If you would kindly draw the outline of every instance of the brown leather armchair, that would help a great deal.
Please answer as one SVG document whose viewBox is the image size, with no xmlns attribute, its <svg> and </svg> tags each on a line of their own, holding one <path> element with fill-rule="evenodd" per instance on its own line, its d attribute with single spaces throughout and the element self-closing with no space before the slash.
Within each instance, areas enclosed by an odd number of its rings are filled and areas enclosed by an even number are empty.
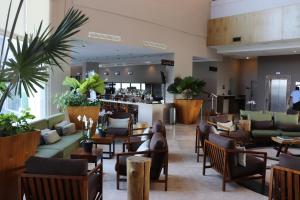
<svg viewBox="0 0 300 200">
<path fill-rule="evenodd" d="M 126 179 L 120 176 L 124 177 L 127 175 L 127 171 L 126 162 L 127 157 L 136 155 L 137 154 L 142 154 L 147 155 L 151 158 L 150 177 L 151 181 L 157 182 L 161 182 L 165 184 L 165 191 L 167 191 L 168 173 L 168 146 L 166 138 L 162 135 L 162 133 L 157 132 L 152 135 L 150 142 L 150 149 L 147 151 L 135 152 L 126 152 L 117 154 L 117 156 L 115 168 L 117 174 L 116 175 L 116 186 L 118 190 L 119 188 L 119 182 L 122 181 L 126 181 Z M 160 178 L 162 169 L 163 170 L 164 178 L 162 179 Z"/>
<path fill-rule="evenodd" d="M 235 149 L 235 140 L 228 138 L 215 134 L 209 134 L 209 140 L 205 140 L 204 149 L 203 174 L 204 176 L 207 168 L 212 168 L 222 175 L 223 180 L 222 183 L 222 190 L 225 191 L 225 184 L 228 182 L 235 181 L 243 179 L 262 179 L 262 190 L 264 190 L 265 184 L 266 162 L 267 157 L 267 153 L 263 152 L 253 151 L 243 151 Z M 246 153 L 246 166 L 241 166 L 235 162 L 239 153 Z M 208 158 L 210 162 L 210 166 L 205 163 Z"/>
<path fill-rule="evenodd" d="M 88 171 L 88 164 L 87 160 L 73 159 L 64 159 L 48 158 L 30 157 L 25 164 L 25 171 L 19 178 L 19 200 L 23 200 L 23 195 L 25 194 L 26 199 L 68 199 L 91 200 L 98 200 L 103 198 L 102 193 L 103 189 L 102 182 L 102 164 L 98 164 L 92 171 Z"/>
</svg>

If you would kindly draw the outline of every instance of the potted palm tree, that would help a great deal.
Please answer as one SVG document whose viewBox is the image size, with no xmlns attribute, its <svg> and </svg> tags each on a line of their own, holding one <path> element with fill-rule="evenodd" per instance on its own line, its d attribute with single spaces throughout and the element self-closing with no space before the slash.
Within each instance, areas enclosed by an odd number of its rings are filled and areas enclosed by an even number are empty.
<svg viewBox="0 0 300 200">
<path fill-rule="evenodd" d="M 58 67 L 62 69 L 62 63 L 65 62 L 71 50 L 71 37 L 77 33 L 79 29 L 88 19 L 81 11 L 74 9 L 70 9 L 57 28 L 54 29 L 49 26 L 43 29 L 42 22 L 41 22 L 37 31 L 34 35 L 24 34 L 22 43 L 17 36 L 15 45 L 13 42 L 14 32 L 24 0 L 20 0 L 17 11 L 14 17 L 12 26 L 8 35 L 8 23 L 10 21 L 11 2 L 8 11 L 4 33 L 4 38 L 0 52 L 0 112 L 3 112 L 3 107 L 6 99 L 12 94 L 22 96 L 23 90 L 27 96 L 31 96 L 37 92 L 37 88 L 43 88 L 43 83 L 47 82 L 51 68 Z M 31 156 L 35 154 L 38 145 L 40 141 L 40 133 L 31 129 L 26 120 L 32 117 L 28 114 L 20 117 L 5 113 L 0 113 L 0 120 L 1 127 L 0 146 L 0 180 L 0 196 L 4 199 L 17 199 L 17 177 L 26 160 Z M 12 52 L 12 58 L 8 58 L 8 52 Z M 23 120 L 20 126 L 20 120 Z"/>
<path fill-rule="evenodd" d="M 176 98 L 174 103 L 176 108 L 179 123 L 190 124 L 194 123 L 197 121 L 201 108 L 202 108 L 203 100 L 198 98 L 202 91 L 206 83 L 202 80 L 197 79 L 190 76 L 186 76 L 188 77 L 181 78 L 179 77 L 175 78 L 174 83 L 170 85 L 169 86 L 167 90 L 169 92 L 178 96 L 182 97 L 184 98 Z"/>
<path fill-rule="evenodd" d="M 99 121 L 98 120 L 100 109 L 100 101 L 97 99 L 93 99 L 89 98 L 90 91 L 93 91 L 99 94 L 103 95 L 105 92 L 105 87 L 104 80 L 100 78 L 100 76 L 95 72 L 93 75 L 80 82 L 74 78 L 66 77 L 64 81 L 63 80 L 63 85 L 72 89 L 60 95 L 57 95 L 56 100 L 57 105 L 60 110 L 67 110 L 68 112 L 69 118 L 71 122 L 75 123 L 77 129 L 80 130 L 82 125 L 80 121 L 78 120 L 78 116 L 85 116 L 92 119 L 95 122 Z M 97 123 L 95 123 L 94 123 L 91 129 L 92 134 L 96 133 L 95 132 Z"/>
</svg>

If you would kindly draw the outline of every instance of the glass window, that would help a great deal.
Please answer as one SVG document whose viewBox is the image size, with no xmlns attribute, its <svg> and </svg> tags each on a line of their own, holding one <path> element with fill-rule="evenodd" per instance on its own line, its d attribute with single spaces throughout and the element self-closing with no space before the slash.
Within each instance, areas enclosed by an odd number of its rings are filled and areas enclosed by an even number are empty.
<svg viewBox="0 0 300 200">
<path fill-rule="evenodd" d="M 122 89 L 126 89 L 130 87 L 130 83 L 122 83 Z"/>
<path fill-rule="evenodd" d="M 141 83 L 141 90 L 145 90 L 146 88 L 146 84 L 145 83 Z"/>
<path fill-rule="evenodd" d="M 131 83 L 131 87 L 133 88 L 133 87 L 139 90 L 141 89 L 141 84 L 139 83 Z"/>
<path fill-rule="evenodd" d="M 42 118 L 46 116 L 46 94 L 45 90 L 38 87 L 35 87 L 37 91 L 38 92 L 33 95 L 35 96 L 27 97 L 25 92 L 23 90 L 22 93 L 22 98 L 21 98 L 17 95 L 12 94 L 12 95 L 11 98 L 7 98 L 3 109 L 2 112 L 12 112 L 18 115 L 19 114 L 21 110 L 27 109 L 29 108 L 30 109 L 32 114 L 36 116 L 36 119 Z M 3 38 L 3 36 L 0 35 L 0 47 L 1 49 Z M 13 55 L 9 51 L 8 54 L 8 58 L 12 58 Z M 12 93 L 15 91 L 13 89 Z M 7 41 L 6 44 L 7 46 Z"/>
<path fill-rule="evenodd" d="M 121 83 L 115 83 L 115 90 L 117 91 L 121 89 Z"/>
</svg>

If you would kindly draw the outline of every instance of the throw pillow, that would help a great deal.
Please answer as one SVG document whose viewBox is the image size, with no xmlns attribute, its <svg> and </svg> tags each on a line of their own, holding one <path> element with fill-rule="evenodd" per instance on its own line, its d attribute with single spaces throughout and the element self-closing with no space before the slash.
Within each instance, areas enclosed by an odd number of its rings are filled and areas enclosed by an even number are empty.
<svg viewBox="0 0 300 200">
<path fill-rule="evenodd" d="M 62 127 L 61 131 L 62 135 L 70 135 L 76 132 L 76 128 L 75 123 L 70 123 Z"/>
<path fill-rule="evenodd" d="M 246 167 L 246 153 L 238 153 L 237 157 L 235 158 L 237 159 L 236 164 L 237 165 L 241 166 Z M 241 147 L 237 146 L 236 149 L 241 151 L 245 151 L 246 150 L 245 147 Z"/>
<path fill-rule="evenodd" d="M 210 130 L 210 134 L 211 133 L 219 135 L 220 134 L 218 130 L 213 126 L 211 126 Z"/>
<path fill-rule="evenodd" d="M 280 124 L 279 127 L 280 130 L 290 132 L 300 132 L 300 126 L 299 124 L 295 125 L 291 124 Z"/>
<path fill-rule="evenodd" d="M 146 128 L 143 132 L 143 134 L 150 134 L 151 132 L 151 130 L 149 126 L 148 128 Z M 141 136 L 141 141 L 145 141 L 149 139 L 149 135 L 145 135 Z"/>
<path fill-rule="evenodd" d="M 43 137 L 44 134 L 52 130 L 48 129 L 42 129 L 40 133 L 40 145 L 45 145 L 46 143 Z"/>
<path fill-rule="evenodd" d="M 234 131 L 236 130 L 236 126 L 234 125 L 232 121 L 230 121 L 225 123 L 217 122 L 217 128 L 218 130 L 227 131 Z"/>
<path fill-rule="evenodd" d="M 129 118 L 119 119 L 109 118 L 109 127 L 112 128 L 128 128 Z"/>
<path fill-rule="evenodd" d="M 150 139 L 149 139 L 145 141 L 139 146 L 139 148 L 135 151 L 137 152 L 148 151 L 150 148 Z M 137 154 L 134 156 L 147 156 L 147 154 Z"/>
<path fill-rule="evenodd" d="M 255 120 L 251 121 L 251 123 L 252 129 L 261 130 L 270 130 L 274 129 L 274 127 L 273 120 L 263 121 L 256 121 Z"/>
<path fill-rule="evenodd" d="M 46 144 L 51 144 L 55 143 L 61 139 L 61 138 L 58 134 L 56 130 L 48 130 L 50 131 L 45 131 L 43 134 L 43 138 Z"/>
<path fill-rule="evenodd" d="M 58 134 L 61 136 L 63 135 L 62 130 L 62 128 L 70 123 L 70 122 L 67 121 L 65 120 L 59 123 L 54 125 L 54 127 Z"/>
</svg>

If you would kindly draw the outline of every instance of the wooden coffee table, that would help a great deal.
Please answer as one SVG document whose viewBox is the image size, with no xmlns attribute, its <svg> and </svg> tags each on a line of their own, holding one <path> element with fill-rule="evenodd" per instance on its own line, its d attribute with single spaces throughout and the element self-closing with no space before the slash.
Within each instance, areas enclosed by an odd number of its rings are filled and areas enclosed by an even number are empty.
<svg viewBox="0 0 300 200">
<path fill-rule="evenodd" d="M 290 145 L 295 145 L 300 144 L 300 140 L 299 138 L 295 139 L 294 138 L 288 139 L 283 139 L 276 137 L 274 137 L 270 138 L 276 143 L 280 145 L 276 148 L 277 150 L 276 158 L 277 156 L 278 158 L 281 152 L 288 153 L 288 149 Z M 283 151 L 282 150 L 283 147 L 285 147 Z"/>
<path fill-rule="evenodd" d="M 97 144 L 106 145 L 110 146 L 109 147 L 109 151 L 103 151 L 103 154 L 108 154 L 108 157 L 102 157 L 105 159 L 110 159 L 114 156 L 115 152 L 115 145 L 114 136 L 112 135 L 108 135 L 104 137 L 100 136 L 102 135 L 96 134 L 92 136 L 92 141 L 93 139 L 95 146 L 96 144 L 96 148 L 97 148 Z"/>
<path fill-rule="evenodd" d="M 93 148 L 92 151 L 93 152 L 87 152 L 81 147 L 75 150 L 75 151 L 71 153 L 71 159 L 85 159 L 89 161 L 87 162 L 94 163 L 96 167 L 97 165 L 98 160 L 101 160 L 102 165 L 103 163 L 103 153 L 102 149 Z"/>
</svg>

